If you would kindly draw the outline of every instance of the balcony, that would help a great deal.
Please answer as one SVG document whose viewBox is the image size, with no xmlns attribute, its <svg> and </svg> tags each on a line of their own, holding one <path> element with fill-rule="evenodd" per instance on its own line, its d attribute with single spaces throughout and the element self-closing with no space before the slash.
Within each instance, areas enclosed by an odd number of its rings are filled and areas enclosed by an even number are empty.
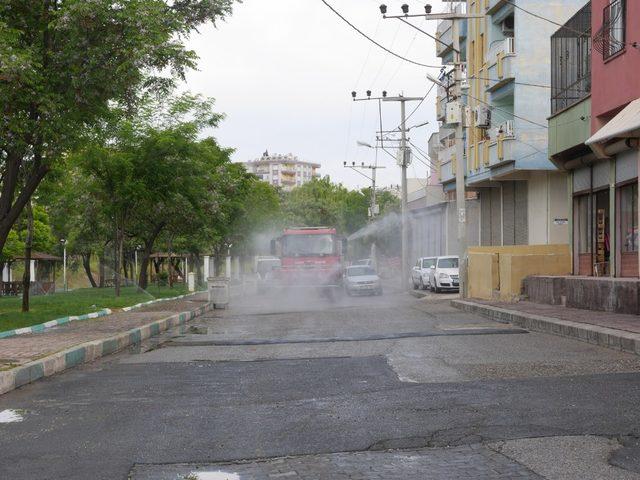
<svg viewBox="0 0 640 480">
<path fill-rule="evenodd" d="M 584 142 L 588 139 L 591 133 L 589 117 L 591 113 L 591 98 L 588 97 L 553 115 L 549 120 L 549 155 L 554 162 L 565 158 L 569 159 L 584 149 L 588 152 L 588 147 L 584 147 Z"/>
<path fill-rule="evenodd" d="M 505 6 L 510 5 L 504 0 L 487 0 L 489 1 L 483 0 L 485 1 L 485 5 L 486 13 L 490 15 L 492 15 L 496 14 L 499 10 Z"/>
<path fill-rule="evenodd" d="M 456 150 L 455 144 L 452 143 L 452 145 L 447 147 L 442 147 L 438 154 L 438 161 L 440 164 L 440 171 L 441 183 L 446 183 L 450 181 L 455 178 L 456 158 L 455 152 Z"/>
<path fill-rule="evenodd" d="M 437 26 L 436 33 L 436 37 L 441 41 L 435 42 L 436 48 L 436 54 L 438 57 L 442 57 L 452 51 L 453 46 L 452 25 L 452 20 L 441 20 Z"/>
<path fill-rule="evenodd" d="M 516 142 L 513 119 L 501 124 L 496 128 L 490 130 L 490 134 L 488 142 L 488 147 L 485 146 L 487 157 L 483 159 L 484 165 L 492 167 L 514 159 L 514 146 Z"/>
<path fill-rule="evenodd" d="M 515 78 L 515 42 L 514 38 L 508 37 L 503 40 L 494 43 L 491 47 L 488 54 L 487 61 L 488 66 L 486 76 L 485 77 L 492 80 L 487 80 L 487 90 L 492 92 L 500 88 L 511 81 Z"/>
</svg>

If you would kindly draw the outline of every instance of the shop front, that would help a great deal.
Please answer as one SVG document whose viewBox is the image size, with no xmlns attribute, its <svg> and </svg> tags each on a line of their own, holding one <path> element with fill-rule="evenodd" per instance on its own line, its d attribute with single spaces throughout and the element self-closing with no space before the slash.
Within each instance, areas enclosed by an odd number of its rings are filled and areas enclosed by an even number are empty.
<svg viewBox="0 0 640 480">
<path fill-rule="evenodd" d="M 640 100 L 635 100 L 616 115 L 585 142 L 592 150 L 596 158 L 590 166 L 580 168 L 573 171 L 573 222 L 574 273 L 585 275 L 622 277 L 638 277 L 640 273 L 638 251 L 638 165 L 640 161 L 639 139 L 640 135 Z"/>
</svg>

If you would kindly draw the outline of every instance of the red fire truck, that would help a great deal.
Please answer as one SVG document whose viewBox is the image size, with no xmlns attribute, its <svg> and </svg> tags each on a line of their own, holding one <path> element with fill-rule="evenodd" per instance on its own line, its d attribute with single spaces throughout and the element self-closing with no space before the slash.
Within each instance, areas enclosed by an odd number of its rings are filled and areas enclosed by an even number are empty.
<svg viewBox="0 0 640 480">
<path fill-rule="evenodd" d="M 280 266 L 272 270 L 269 280 L 270 286 L 297 288 L 310 288 L 317 287 L 328 291 L 342 289 L 342 281 L 347 244 L 345 238 L 338 235 L 335 228 L 325 227 L 292 227 L 284 230 L 283 235 L 271 241 L 272 254 L 280 258 Z"/>
</svg>

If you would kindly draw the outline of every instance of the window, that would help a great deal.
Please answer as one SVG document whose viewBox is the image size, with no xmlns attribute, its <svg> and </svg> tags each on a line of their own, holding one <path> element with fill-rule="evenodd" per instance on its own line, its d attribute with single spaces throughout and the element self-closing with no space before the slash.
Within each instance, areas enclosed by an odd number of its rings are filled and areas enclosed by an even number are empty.
<svg viewBox="0 0 640 480">
<path fill-rule="evenodd" d="M 447 258 L 442 258 L 438 259 L 437 264 L 438 268 L 458 268 L 458 258 L 456 257 L 451 257 Z"/>
<path fill-rule="evenodd" d="M 335 249 L 334 244 L 335 244 L 333 236 L 328 234 L 310 234 L 308 235 L 288 235 L 283 238 L 283 254 L 288 257 L 309 256 L 320 256 L 333 254 Z"/>
<path fill-rule="evenodd" d="M 421 267 L 427 269 L 435 265 L 435 259 L 424 259 Z"/>
<path fill-rule="evenodd" d="M 638 185 L 636 183 L 619 188 L 620 202 L 620 240 L 621 250 L 623 253 L 638 252 L 638 212 L 637 208 L 638 202 Z"/>
<path fill-rule="evenodd" d="M 604 8 L 603 23 L 603 57 L 606 59 L 616 54 L 624 49 L 625 41 L 625 0 L 614 0 Z"/>
<path fill-rule="evenodd" d="M 578 248 L 578 253 L 582 254 L 587 253 L 591 253 L 591 208 L 589 195 L 582 195 L 574 198 L 576 239 Z"/>
</svg>

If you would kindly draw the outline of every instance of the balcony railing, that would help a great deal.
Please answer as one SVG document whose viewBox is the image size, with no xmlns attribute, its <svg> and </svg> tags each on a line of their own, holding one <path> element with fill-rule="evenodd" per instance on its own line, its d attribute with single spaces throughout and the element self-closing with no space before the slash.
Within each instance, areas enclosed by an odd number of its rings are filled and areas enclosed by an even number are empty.
<svg viewBox="0 0 640 480">
<path fill-rule="evenodd" d="M 591 31 L 591 2 L 589 2 L 555 33 L 551 36 L 551 111 L 552 115 L 577 103 L 590 94 L 591 86 L 591 50 L 592 46 Z"/>
</svg>

